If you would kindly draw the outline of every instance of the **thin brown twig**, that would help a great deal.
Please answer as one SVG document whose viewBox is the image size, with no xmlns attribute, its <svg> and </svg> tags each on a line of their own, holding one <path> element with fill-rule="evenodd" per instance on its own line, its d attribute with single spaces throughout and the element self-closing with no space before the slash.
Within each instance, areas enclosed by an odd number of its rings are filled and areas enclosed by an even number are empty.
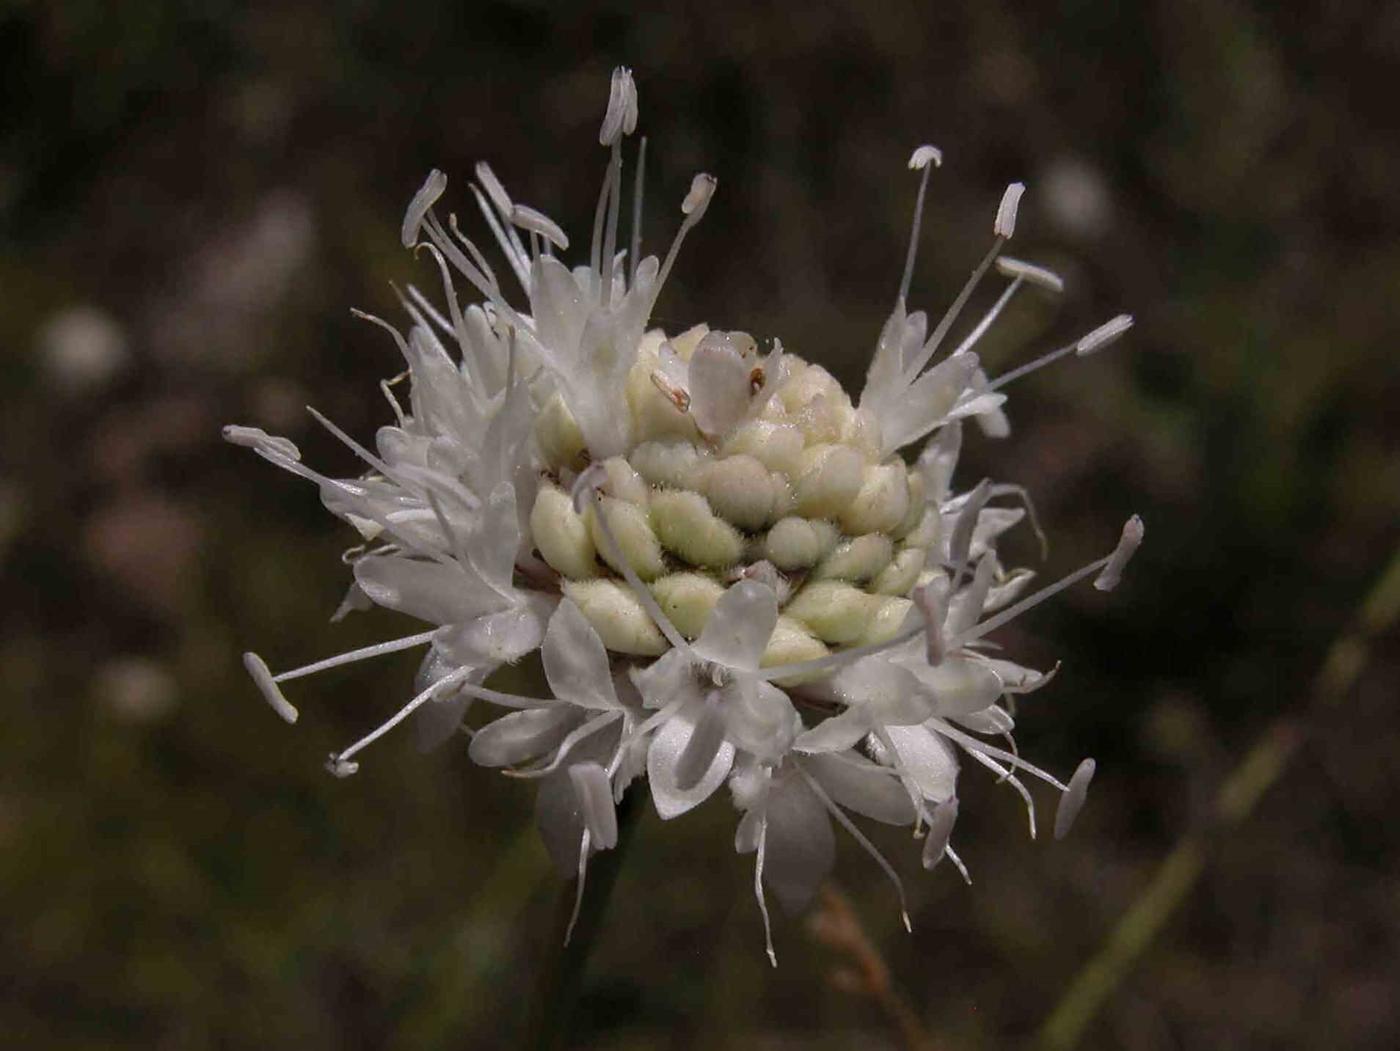
<svg viewBox="0 0 1400 1051">
<path fill-rule="evenodd" d="M 833 985 L 847 992 L 873 1001 L 900 1036 L 908 1051 L 941 1051 L 942 1045 L 936 1043 L 926 1030 L 918 1014 L 895 987 L 888 967 L 864 929 L 849 901 L 830 881 L 820 889 L 819 902 L 808 923 L 811 935 L 839 955 L 842 962 L 828 974 Z"/>
</svg>

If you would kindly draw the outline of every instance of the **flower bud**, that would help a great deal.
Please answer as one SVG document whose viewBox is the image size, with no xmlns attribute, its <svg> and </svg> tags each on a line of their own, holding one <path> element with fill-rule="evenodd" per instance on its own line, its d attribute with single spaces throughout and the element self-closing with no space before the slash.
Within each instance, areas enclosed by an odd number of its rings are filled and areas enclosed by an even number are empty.
<svg viewBox="0 0 1400 1051">
<path fill-rule="evenodd" d="M 888 596 L 876 599 L 877 605 L 864 632 L 858 641 L 862 645 L 886 642 L 898 635 L 913 604 L 911 600 L 901 597 Z"/>
<path fill-rule="evenodd" d="M 554 485 L 546 483 L 539 488 L 530 516 L 530 529 L 536 547 L 547 564 L 566 577 L 581 579 L 597 575 L 599 568 L 596 562 L 596 548 L 583 519 L 574 509 L 568 495 Z"/>
<path fill-rule="evenodd" d="M 625 585 L 608 578 L 582 581 L 564 581 L 563 593 L 575 603 L 609 650 L 637 656 L 658 656 L 668 649 L 669 645 L 632 591 Z"/>
<path fill-rule="evenodd" d="M 642 442 L 629 456 L 629 461 L 643 478 L 652 485 L 683 489 L 693 488 L 700 471 L 708 461 L 708 454 L 687 441 L 675 440 Z"/>
<path fill-rule="evenodd" d="M 905 546 L 895 555 L 893 560 L 875 578 L 869 587 L 873 592 L 886 595 L 907 595 L 917 582 L 919 574 L 925 566 L 927 555 L 926 549 L 912 546 Z"/>
<path fill-rule="evenodd" d="M 829 653 L 829 649 L 797 620 L 785 614 L 780 614 L 761 661 L 762 666 L 769 667 L 798 663 L 819 658 Z M 780 685 L 790 685 L 793 680 L 783 679 L 778 681 Z"/>
<path fill-rule="evenodd" d="M 790 601 L 784 612 L 802 623 L 824 642 L 840 645 L 854 642 L 863 636 L 880 600 L 847 583 L 836 581 L 818 581 L 807 585 Z"/>
<path fill-rule="evenodd" d="M 902 523 L 908 513 L 910 498 L 907 469 L 902 461 L 864 467 L 861 486 L 854 499 L 844 510 L 840 519 L 843 529 L 850 534 L 890 532 Z"/>
<path fill-rule="evenodd" d="M 770 518 L 774 504 L 774 488 L 768 471 L 760 461 L 749 455 L 740 454 L 726 457 L 710 464 L 704 474 L 700 488 L 715 512 L 727 521 L 743 529 L 754 530 L 761 528 Z"/>
<path fill-rule="evenodd" d="M 534 424 L 535 436 L 542 455 L 547 465 L 557 471 L 564 468 L 575 469 L 580 468 L 585 446 L 583 437 L 575 419 L 560 394 L 555 393 L 541 410 Z"/>
<path fill-rule="evenodd" d="M 745 541 L 733 526 L 714 515 L 704 497 L 693 491 L 665 490 L 655 494 L 651 500 L 652 520 L 656 534 L 666 548 L 693 565 L 720 568 L 731 566 L 741 560 Z"/>
<path fill-rule="evenodd" d="M 791 475 L 796 473 L 805 443 L 801 430 L 793 424 L 775 422 L 768 419 L 758 418 L 742 424 L 731 433 L 721 450 L 727 455 L 746 454 L 754 457 L 771 470 Z"/>
<path fill-rule="evenodd" d="M 833 517 L 842 512 L 855 497 L 861 486 L 863 478 L 864 460 L 855 450 L 840 445 L 824 444 L 805 449 L 800 461 L 800 472 L 795 485 L 797 504 L 800 513 L 814 517 Z"/>
<path fill-rule="evenodd" d="M 648 519 L 647 511 L 633 503 L 604 496 L 601 501 L 601 513 L 606 514 L 606 521 L 621 555 L 643 580 L 653 579 L 664 572 L 665 565 L 661 547 Z M 599 507 L 590 507 L 585 510 L 584 517 L 592 542 L 604 561 L 620 572 L 621 568 L 598 519 Z"/>
<path fill-rule="evenodd" d="M 660 607 L 681 634 L 692 639 L 700 635 L 711 612 L 725 589 L 710 577 L 695 572 L 667 574 L 654 581 L 651 586 Z"/>
<path fill-rule="evenodd" d="M 779 521 L 770 529 L 763 542 L 764 556 L 777 567 L 784 570 L 804 569 L 816 564 L 822 553 L 822 539 L 816 527 L 805 518 L 787 517 Z"/>
<path fill-rule="evenodd" d="M 836 579 L 861 582 L 871 579 L 889 564 L 893 556 L 893 543 L 889 538 L 878 533 L 870 533 L 842 541 L 818 566 L 813 575 L 815 579 Z"/>
</svg>

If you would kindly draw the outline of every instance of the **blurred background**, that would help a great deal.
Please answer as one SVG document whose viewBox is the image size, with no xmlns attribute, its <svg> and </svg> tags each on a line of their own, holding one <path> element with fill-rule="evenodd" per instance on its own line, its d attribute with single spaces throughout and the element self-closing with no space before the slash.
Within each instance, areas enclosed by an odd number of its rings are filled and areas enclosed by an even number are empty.
<svg viewBox="0 0 1400 1051">
<path fill-rule="evenodd" d="M 921 870 L 904 833 L 872 832 L 909 882 L 915 933 L 906 935 L 879 871 L 845 838 L 835 880 L 850 905 L 778 923 L 779 971 L 767 968 L 748 859 L 732 853 L 733 811 L 721 800 L 675 825 L 644 817 L 585 980 L 573 1038 L 590 1048 L 896 1048 L 919 1043 L 891 1021 L 902 1009 L 935 1047 L 1380 1048 L 1400 1046 L 1400 832 L 1397 828 L 1400 656 L 1393 628 L 1352 659 L 1321 704 L 1314 677 L 1400 540 L 1400 154 L 1392 94 L 1400 69 L 1400 6 L 1264 2 L 829 4 L 819 11 L 695 3 L 644 15 L 629 5 L 484 4 L 50 0 L 5 4 L 0 18 L 0 549 L 4 626 L 0 646 L 0 1028 L 10 1046 L 44 1048 L 485 1048 L 517 1045 L 526 1031 L 536 976 L 553 953 L 557 879 L 533 835 L 530 789 L 472 766 L 457 745 L 420 758 L 408 733 L 385 742 L 355 780 L 333 781 L 320 763 L 407 697 L 417 656 L 406 654 L 296 684 L 303 720 L 289 730 L 262 703 L 237 659 L 251 647 L 282 668 L 402 632 L 381 612 L 328 624 L 348 577 L 337 555 L 354 541 L 305 484 L 218 440 L 230 420 L 288 435 L 331 474 L 359 469 L 302 411 L 308 401 L 363 439 L 387 417 L 376 383 L 402 367 L 390 343 L 349 309 L 398 316 L 391 282 L 437 282 L 397 244 L 402 209 L 431 166 L 453 175 L 448 200 L 466 217 L 471 164 L 486 158 L 516 197 L 586 231 L 606 158 L 595 142 L 612 65 L 634 67 L 649 148 L 646 242 L 664 249 L 693 171 L 715 172 L 720 189 L 657 308 L 671 330 L 702 321 L 773 337 L 857 387 L 897 288 L 916 183 L 904 164 L 918 143 L 941 145 L 911 305 L 941 312 L 987 246 L 1002 187 L 1029 183 L 1011 253 L 1059 269 L 1070 285 L 1061 301 L 1025 295 L 985 346 L 994 373 L 1127 310 L 1139 326 L 1115 349 L 1019 382 L 1007 441 L 969 436 L 961 481 L 990 475 L 1030 487 L 1052 544 L 1044 565 L 1028 532 L 1009 551 L 1053 578 L 1108 549 L 1128 512 L 1145 517 L 1149 538 L 1118 593 L 1077 588 L 1000 634 L 1011 655 L 1062 674 L 1021 706 L 1022 752 L 1061 775 L 1092 754 L 1101 771 L 1072 838 L 1030 842 L 1015 793 L 967 769 L 958 844 L 976 882 Z M 1094 977 L 1104 995 L 1067 1038 L 1041 1028 L 1171 854 L 1182 907 L 1133 922 L 1162 932 Z M 893 992 L 874 996 L 851 939 L 832 932 L 853 920 L 887 967 Z M 1216 794 L 1261 740 L 1247 805 Z"/>
</svg>

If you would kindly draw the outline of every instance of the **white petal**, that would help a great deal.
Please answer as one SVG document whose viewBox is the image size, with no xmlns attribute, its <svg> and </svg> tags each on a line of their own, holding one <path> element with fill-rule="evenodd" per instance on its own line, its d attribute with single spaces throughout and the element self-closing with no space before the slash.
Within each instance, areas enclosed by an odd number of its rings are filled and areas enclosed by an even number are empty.
<svg viewBox="0 0 1400 1051">
<path fill-rule="evenodd" d="M 587 708 L 612 709 L 619 707 L 606 651 L 598 634 L 572 601 L 566 598 L 560 602 L 549 622 L 541 652 L 545 675 L 555 696 Z"/>
<path fill-rule="evenodd" d="M 853 751 L 848 753 L 814 755 L 802 760 L 803 765 L 837 804 L 887 824 L 902 825 L 912 823 L 915 818 L 914 806 L 899 779 L 891 775 L 889 771 Z"/>
<path fill-rule="evenodd" d="M 939 735 L 923 726 L 891 726 L 885 729 L 895 747 L 900 764 L 926 798 L 936 803 L 949 799 L 955 792 L 958 764 L 952 749 Z"/>
<path fill-rule="evenodd" d="M 538 603 L 532 602 L 497 613 L 490 613 L 439 631 L 434 637 L 434 646 L 460 665 L 467 664 L 492 667 L 513 662 L 539 647 L 544 634 L 546 609 L 541 609 Z"/>
<path fill-rule="evenodd" d="M 674 773 L 676 787 L 683 791 L 693 788 L 707 773 L 725 740 L 725 721 L 718 691 L 711 691 L 704 702 L 689 739 L 677 762 Z"/>
<path fill-rule="evenodd" d="M 571 878 L 577 875 L 579 847 L 584 826 L 579 798 L 567 770 L 561 770 L 543 779 L 536 798 L 535 815 L 537 826 L 550 857 L 562 877 Z"/>
<path fill-rule="evenodd" d="M 774 785 L 770 791 L 764 809 L 767 819 L 766 851 L 764 880 L 773 891 L 786 912 L 795 913 L 805 907 L 834 864 L 834 838 L 825 807 L 800 777 L 791 777 Z"/>
<path fill-rule="evenodd" d="M 598 850 L 610 849 L 616 845 L 618 830 L 611 784 L 604 768 L 596 762 L 573 763 L 567 770 L 575 792 L 579 799 L 582 818 L 590 833 L 591 845 Z"/>
<path fill-rule="evenodd" d="M 659 709 L 685 696 L 697 701 L 701 696 L 689 656 L 680 650 L 671 649 L 646 668 L 630 670 L 629 676 L 647 708 Z"/>
<path fill-rule="evenodd" d="M 934 703 L 940 715 L 959 715 L 983 710 L 996 702 L 1003 692 L 1003 683 L 997 673 L 985 664 L 964 658 L 949 658 L 936 667 L 919 668 L 918 677 L 922 684 L 932 692 Z"/>
<path fill-rule="evenodd" d="M 735 669 L 756 671 L 778 619 L 778 601 L 772 589 L 757 580 L 745 579 L 734 583 L 718 600 L 693 648 L 704 659 Z"/>
<path fill-rule="evenodd" d="M 471 742 L 469 753 L 472 760 L 482 766 L 495 767 L 507 766 L 541 755 L 557 746 L 577 719 L 577 714 L 564 706 L 515 711 L 504 715 L 477 731 Z"/>
<path fill-rule="evenodd" d="M 853 746 L 870 732 L 870 726 L 863 712 L 856 708 L 851 708 L 826 720 L 798 736 L 793 745 L 794 750 L 810 754 L 845 751 Z"/>
<path fill-rule="evenodd" d="M 465 622 L 477 616 L 500 609 L 505 603 L 501 596 L 482 581 L 456 565 L 445 565 L 389 555 L 370 555 L 357 560 L 354 568 L 356 583 L 375 603 L 438 625 Z"/>
<path fill-rule="evenodd" d="M 514 488 L 510 482 L 503 482 L 492 490 L 480 513 L 478 524 L 472 531 L 468 553 L 472 566 L 488 584 L 502 594 L 511 594 L 515 563 L 521 542 L 520 525 Z"/>
<path fill-rule="evenodd" d="M 932 870 L 946 854 L 952 831 L 957 818 L 959 805 L 955 796 L 935 806 L 929 825 L 929 830 L 922 853 L 922 862 L 924 869 Z"/>
<path fill-rule="evenodd" d="M 727 737 L 740 749 L 762 760 L 776 762 L 788 751 L 801 727 L 801 721 L 786 693 L 773 685 L 748 676 L 741 676 L 727 684 L 722 691 L 722 705 Z"/>
<path fill-rule="evenodd" d="M 709 437 L 721 437 L 745 417 L 750 394 L 750 366 L 732 345 L 725 333 L 712 332 L 704 336 L 689 362 L 687 389 L 691 399 L 690 412 L 700 430 Z"/>
<path fill-rule="evenodd" d="M 657 732 L 648 750 L 647 769 L 652 796 L 658 813 L 664 820 L 679 816 L 703 802 L 723 783 L 733 764 L 735 749 L 727 740 L 720 745 L 708 770 L 692 788 L 682 791 L 676 783 L 676 768 L 694 732 L 703 702 L 693 702 L 686 705 Z"/>
</svg>

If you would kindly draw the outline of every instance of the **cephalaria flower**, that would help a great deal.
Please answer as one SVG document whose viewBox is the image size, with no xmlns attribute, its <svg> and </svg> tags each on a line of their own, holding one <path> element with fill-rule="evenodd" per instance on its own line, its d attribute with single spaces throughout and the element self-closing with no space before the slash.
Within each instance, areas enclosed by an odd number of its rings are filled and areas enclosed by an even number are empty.
<svg viewBox="0 0 1400 1051">
<path fill-rule="evenodd" d="M 800 910 L 832 867 L 835 823 L 870 853 L 904 899 L 898 875 L 860 830 L 857 818 L 908 826 L 923 837 L 926 868 L 946 857 L 967 875 L 952 843 L 961 762 L 982 765 L 1023 796 L 1035 831 L 1030 777 L 1062 793 L 1054 831 L 1063 836 L 1085 799 L 1092 759 L 1065 782 L 1018 757 L 1010 698 L 1037 689 L 1051 677 L 998 655 L 990 634 L 1042 600 L 1085 577 L 1112 588 L 1143 533 L 1134 516 L 1115 552 L 1035 592 L 1031 572 L 1002 565 L 996 542 L 1030 510 L 1022 489 L 985 480 L 961 492 L 952 483 L 966 420 L 993 437 L 1008 433 L 1004 389 L 1014 379 L 1057 358 L 1096 352 L 1132 325 L 1124 315 L 1029 364 L 989 378 L 976 346 L 1020 288 L 1061 289 L 1055 273 L 1005 255 L 1024 186 L 1009 186 L 993 219 L 991 246 L 939 320 L 906 309 L 928 176 L 942 154 L 922 145 L 909 160 L 920 180 L 903 280 L 856 400 L 823 367 L 744 332 L 699 325 L 671 334 L 647 324 L 685 238 L 709 208 L 717 180 L 695 175 L 664 257 L 644 256 L 635 224 L 622 245 L 624 148 L 637 123 L 637 93 L 629 70 L 615 72 L 599 139 L 609 152 L 587 256 L 568 266 L 569 236 L 543 212 L 515 201 L 484 162 L 467 190 L 504 263 L 496 266 L 440 206 L 448 179 L 434 170 L 407 207 L 402 244 L 428 257 L 439 293 L 408 289 L 403 329 L 375 317 L 407 364 L 406 399 L 383 384 L 393 419 L 366 445 L 316 415 L 365 465 L 360 477 L 335 479 L 306 466 L 293 442 L 244 425 L 225 428 L 226 439 L 317 485 L 324 505 L 358 532 L 351 587 L 337 615 L 379 604 L 425 624 L 423 631 L 275 674 L 254 653 L 244 665 L 276 713 L 297 720 L 284 685 L 318 671 L 411 648 L 425 651 L 412 698 L 367 735 L 329 758 L 332 774 L 353 775 L 366 748 L 411 717 L 425 746 L 453 738 L 474 706 L 470 758 L 538 786 L 538 823 L 553 859 L 583 887 L 588 857 L 617 843 L 616 805 L 626 790 L 648 792 L 663 819 L 679 818 L 727 786 L 739 814 L 736 848 L 755 855 L 755 888 L 773 960 L 765 892 Z M 493 671 L 538 652 L 549 695 L 524 697 L 487 686 Z M 998 299 L 955 346 L 946 341 L 976 287 L 994 273 L 1006 282 Z"/>
</svg>

